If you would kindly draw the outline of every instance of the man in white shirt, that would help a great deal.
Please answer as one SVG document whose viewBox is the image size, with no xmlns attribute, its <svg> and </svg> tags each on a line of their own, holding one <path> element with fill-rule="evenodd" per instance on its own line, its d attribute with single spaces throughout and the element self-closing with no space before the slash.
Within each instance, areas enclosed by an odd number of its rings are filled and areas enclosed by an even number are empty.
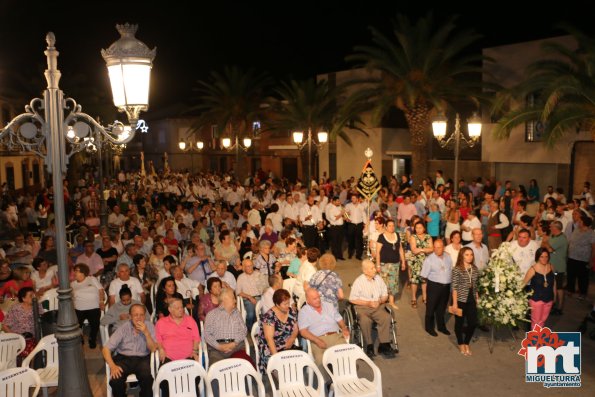
<svg viewBox="0 0 595 397">
<path fill-rule="evenodd" d="M 292 224 L 296 225 L 298 224 L 299 212 L 299 206 L 294 202 L 294 198 L 292 195 L 288 195 L 286 200 L 286 204 L 282 213 L 284 219 L 290 219 L 290 220 Z"/>
<path fill-rule="evenodd" d="M 518 232 L 517 240 L 511 242 L 511 248 L 513 259 L 519 268 L 520 274 L 524 278 L 527 272 L 535 262 L 535 253 L 539 247 L 538 243 L 530 238 L 530 233 L 528 229 L 523 229 Z"/>
<path fill-rule="evenodd" d="M 488 247 L 482 242 L 483 238 L 483 233 L 481 227 L 472 229 L 472 241 L 468 244 L 464 246 L 472 249 L 474 253 L 474 261 L 476 266 L 481 273 L 485 268 L 489 259 L 489 254 Z"/>
<path fill-rule="evenodd" d="M 331 251 L 337 260 L 344 260 L 342 248 L 343 238 L 345 232 L 344 225 L 344 210 L 340 204 L 339 196 L 334 196 L 331 204 L 327 206 L 326 213 L 327 220 L 330 225 L 329 232 L 329 236 Z"/>
<path fill-rule="evenodd" d="M 378 352 L 387 358 L 395 358 L 395 350 L 390 346 L 391 339 L 390 332 L 391 316 L 385 308 L 388 298 L 388 291 L 386 285 L 380 276 L 376 272 L 376 265 L 368 259 L 362 262 L 362 274 L 354 280 L 351 290 L 349 300 L 355 307 L 366 347 L 366 354 L 370 357 L 374 357 L 374 341 L 372 337 L 372 326 L 373 322 L 377 323 L 378 338 L 380 342 Z"/>
<path fill-rule="evenodd" d="M 128 265 L 124 263 L 120 263 L 117 267 L 117 278 L 111 281 L 109 288 L 109 304 L 112 305 L 116 303 L 120 299 L 119 292 L 122 286 L 126 284 L 132 293 L 132 299 L 145 303 L 145 295 L 143 287 L 138 279 L 130 276 L 130 269 Z"/>
<path fill-rule="evenodd" d="M 322 220 L 322 216 L 319 207 L 314 204 L 314 196 L 308 196 L 307 203 L 300 210 L 299 217 L 302 227 L 303 239 L 304 243 L 307 248 L 319 246 L 317 243 L 318 239 L 317 226 Z"/>
<path fill-rule="evenodd" d="M 207 280 L 211 278 L 216 277 L 220 279 L 222 283 L 223 288 L 229 288 L 235 291 L 236 289 L 236 280 L 234 276 L 227 270 L 227 264 L 225 260 L 220 260 L 216 262 L 215 271 L 208 276 Z M 206 286 L 206 280 L 205 282 L 205 288 Z"/>
<path fill-rule="evenodd" d="M 345 206 L 345 211 L 348 216 L 347 225 L 348 257 L 352 258 L 355 252 L 356 257 L 359 261 L 362 259 L 363 247 L 363 229 L 366 218 L 364 211 L 365 204 L 361 203 L 357 195 L 353 194 L 351 197 L 351 202 Z"/>
<path fill-rule="evenodd" d="M 251 259 L 244 259 L 242 262 L 243 273 L 238 277 L 237 281 L 236 292 L 239 298 L 243 299 L 244 306 L 246 313 L 246 325 L 250 330 L 256 320 L 255 311 L 255 307 L 258 300 L 260 300 L 264 288 L 263 277 L 258 271 L 254 270 L 254 265 Z"/>
<path fill-rule="evenodd" d="M 113 209 L 112 213 L 108 216 L 108 226 L 112 229 L 119 231 L 119 229 L 123 226 L 125 221 L 126 221 L 126 217 L 121 213 L 120 207 L 117 205 L 113 207 Z"/>
<path fill-rule="evenodd" d="M 92 241 L 87 240 L 84 244 L 84 251 L 82 255 L 78 256 L 76 264 L 84 264 L 88 266 L 90 275 L 95 276 L 99 275 L 102 271 L 104 267 L 102 258 L 95 251 L 95 247 Z"/>
</svg>

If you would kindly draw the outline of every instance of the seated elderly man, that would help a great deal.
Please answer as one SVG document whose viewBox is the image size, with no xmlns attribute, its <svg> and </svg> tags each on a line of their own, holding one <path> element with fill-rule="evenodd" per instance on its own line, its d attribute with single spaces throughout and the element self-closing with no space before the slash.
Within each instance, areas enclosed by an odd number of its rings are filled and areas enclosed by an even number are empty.
<svg viewBox="0 0 595 397">
<path fill-rule="evenodd" d="M 238 277 L 237 282 L 236 291 L 238 298 L 242 298 L 246 312 L 246 325 L 250 330 L 256 319 L 255 310 L 255 306 L 258 300 L 260 300 L 262 293 L 266 286 L 263 276 L 259 272 L 254 270 L 254 266 L 251 259 L 244 259 L 242 262 L 243 273 Z"/>
<path fill-rule="evenodd" d="M 310 288 L 306 290 L 306 303 L 299 312 L 298 317 L 298 323 L 300 335 L 311 342 L 312 353 L 315 361 L 318 366 L 322 366 L 322 358 L 325 350 L 330 347 L 340 344 L 344 344 L 349 337 L 349 331 L 344 322 L 342 317 L 334 306 L 327 302 L 321 301 L 319 292 L 316 289 Z"/>
<path fill-rule="evenodd" d="M 235 293 L 230 289 L 226 289 L 221 292 L 220 299 L 220 305 L 208 313 L 205 319 L 204 332 L 204 337 L 209 347 L 209 360 L 211 364 L 217 361 L 228 358 L 240 356 L 245 358 L 244 343 L 247 333 L 247 327 L 243 320 L 242 316 L 237 309 Z"/>
<path fill-rule="evenodd" d="M 173 297 L 169 301 L 168 308 L 170 315 L 162 318 L 158 320 L 155 326 L 155 333 L 159 351 L 161 363 L 183 359 L 194 359 L 199 362 L 199 348 L 200 338 L 196 321 L 190 316 L 185 313 L 182 299 Z"/>
<path fill-rule="evenodd" d="M 223 260 L 217 260 L 215 267 L 215 271 L 207 277 L 207 281 L 211 278 L 216 277 L 220 279 L 222 283 L 223 288 L 229 288 L 235 291 L 237 286 L 235 278 L 231 272 L 227 271 L 227 262 Z M 205 284 L 206 287 L 206 281 Z"/>
<path fill-rule="evenodd" d="M 117 277 L 111 281 L 109 288 L 109 302 L 110 306 L 119 301 L 119 290 L 125 285 L 132 291 L 132 299 L 139 301 L 144 304 L 145 302 L 145 295 L 144 290 L 139 280 L 135 277 L 131 277 L 130 272 L 130 267 L 125 263 L 119 263 L 117 267 Z"/>
<path fill-rule="evenodd" d="M 362 263 L 362 274 L 356 278 L 352 286 L 349 300 L 355 307 L 366 347 L 366 354 L 370 357 L 374 357 L 374 342 L 372 339 L 372 328 L 373 322 L 377 323 L 379 345 L 378 352 L 387 358 L 391 358 L 395 357 L 395 352 L 390 344 L 391 338 L 390 334 L 391 314 L 386 310 L 385 305 L 388 299 L 388 292 L 387 287 L 382 279 L 376 272 L 376 267 L 372 261 L 365 259 Z"/>
<path fill-rule="evenodd" d="M 110 369 L 111 375 L 110 386 L 115 397 L 126 397 L 126 379 L 131 374 L 135 374 L 138 380 L 140 388 L 139 397 L 151 397 L 153 380 L 150 368 L 150 353 L 156 350 L 157 344 L 154 339 L 155 331 L 153 325 L 146 318 L 146 308 L 141 304 L 133 304 L 130 308 L 130 320 L 126 322 L 116 330 L 102 350 L 103 356 Z M 112 352 L 116 353 L 112 358 Z"/>
</svg>

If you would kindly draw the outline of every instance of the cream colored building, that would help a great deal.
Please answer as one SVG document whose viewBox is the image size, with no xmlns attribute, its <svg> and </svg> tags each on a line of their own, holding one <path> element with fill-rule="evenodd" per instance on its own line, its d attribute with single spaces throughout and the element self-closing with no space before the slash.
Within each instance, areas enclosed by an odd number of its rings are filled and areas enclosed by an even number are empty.
<svg viewBox="0 0 595 397">
<path fill-rule="evenodd" d="M 496 140 L 492 133 L 494 126 L 487 115 L 487 110 L 484 114 L 481 143 L 474 148 L 462 150 L 459 162 L 459 176 L 468 181 L 479 176 L 495 178 L 501 181 L 510 179 L 514 185 L 523 184 L 527 186 L 530 179 L 535 178 L 544 194 L 548 185 L 563 188 L 567 196 L 570 189 L 573 194 L 580 193 L 584 181 L 589 180 L 595 186 L 595 145 L 588 131 L 571 132 L 552 148 L 546 147 L 539 139 L 538 134 L 523 126 L 516 127 L 508 140 Z M 319 176 L 325 173 L 338 180 L 343 180 L 359 175 L 365 160 L 364 151 L 368 146 L 374 151 L 373 166 L 385 176 L 407 172 L 411 154 L 408 130 L 403 125 L 373 126 L 368 117 L 363 117 L 367 124 L 367 137 L 354 131 L 350 136 L 352 140 L 351 146 L 341 140 L 321 150 Z M 491 74 L 503 87 L 510 87 L 522 80 L 525 69 L 531 62 L 544 57 L 541 46 L 545 40 L 534 41 L 484 49 L 483 54 L 496 62 L 485 65 L 486 76 Z M 454 172 L 453 152 L 440 149 L 432 137 L 428 146 L 432 178 L 434 170 L 442 169 L 446 177 L 452 177 Z M 369 76 L 363 68 L 317 76 L 319 78 L 338 83 Z M 570 47 L 576 47 L 574 40 L 569 36 L 548 39 Z M 449 124 L 448 132 L 454 128 Z"/>
<path fill-rule="evenodd" d="M 6 182 L 12 190 L 16 190 L 33 191 L 38 189 L 43 185 L 44 177 L 44 167 L 42 159 L 31 153 L 21 152 L 9 150 L 5 145 L 0 144 L 0 185 Z M 0 125 L 4 126 L 19 114 L 19 110 L 14 106 L 13 101 L 6 98 L 0 97 Z"/>
</svg>

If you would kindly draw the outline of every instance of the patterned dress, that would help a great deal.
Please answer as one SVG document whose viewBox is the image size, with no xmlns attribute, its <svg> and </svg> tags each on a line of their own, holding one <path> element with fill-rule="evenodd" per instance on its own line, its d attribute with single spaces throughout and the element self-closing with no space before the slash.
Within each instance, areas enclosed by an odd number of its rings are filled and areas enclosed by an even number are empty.
<svg viewBox="0 0 595 397">
<path fill-rule="evenodd" d="M 261 318 L 262 325 L 260 326 L 258 338 L 258 346 L 260 357 L 258 365 L 262 374 L 266 374 L 266 369 L 271 352 L 265 338 L 263 328 L 263 324 L 272 325 L 274 328 L 274 341 L 277 351 L 281 351 L 285 349 L 286 342 L 293 332 L 294 327 L 297 327 L 297 313 L 294 309 L 290 309 L 287 322 L 282 322 L 276 315 L 273 309 L 269 309 Z"/>
<path fill-rule="evenodd" d="M 309 282 L 309 286 L 317 290 L 320 294 L 321 299 L 334 305 L 334 306 L 338 311 L 338 290 L 342 288 L 342 281 L 334 271 L 328 270 L 318 270 L 311 278 Z"/>
<path fill-rule="evenodd" d="M 424 282 L 420 276 L 423 263 L 427 255 L 423 252 L 418 254 L 412 254 L 410 262 L 411 274 L 410 283 L 415 284 L 419 284 Z M 423 240 L 419 238 L 418 234 L 414 234 L 413 237 L 415 240 L 416 246 L 419 250 L 419 248 L 429 248 L 432 240 L 430 234 L 425 234 Z"/>
</svg>

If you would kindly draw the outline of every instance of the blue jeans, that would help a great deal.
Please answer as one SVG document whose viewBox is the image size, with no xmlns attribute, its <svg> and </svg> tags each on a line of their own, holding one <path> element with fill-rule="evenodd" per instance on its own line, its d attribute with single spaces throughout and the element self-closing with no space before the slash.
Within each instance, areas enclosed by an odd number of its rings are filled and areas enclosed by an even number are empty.
<svg viewBox="0 0 595 397">
<path fill-rule="evenodd" d="M 256 321 L 255 305 L 251 303 L 251 301 L 245 298 L 241 298 L 243 299 L 244 306 L 246 313 L 246 324 L 248 331 L 249 334 L 251 330 L 253 325 Z M 260 296 L 255 298 L 257 302 L 258 301 L 260 300 Z"/>
</svg>

